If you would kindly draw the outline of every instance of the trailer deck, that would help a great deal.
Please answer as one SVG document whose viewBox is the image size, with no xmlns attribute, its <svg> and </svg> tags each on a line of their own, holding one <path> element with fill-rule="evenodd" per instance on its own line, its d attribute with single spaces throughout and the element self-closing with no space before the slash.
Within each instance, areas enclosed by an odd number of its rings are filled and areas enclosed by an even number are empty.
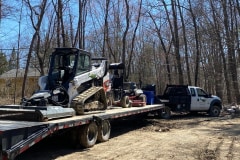
<svg viewBox="0 0 240 160">
<path fill-rule="evenodd" d="M 70 128 L 87 124 L 93 121 L 97 118 L 99 118 L 103 120 L 107 119 L 109 120 L 123 117 L 127 117 L 133 115 L 137 115 L 143 113 L 151 113 L 149 112 L 160 110 L 164 108 L 165 105 L 159 104 L 157 105 L 147 105 L 143 107 L 134 107 L 128 108 L 114 107 L 110 107 L 106 110 L 102 111 L 98 111 L 86 113 L 85 115 L 75 116 L 72 117 L 53 120 L 46 122 L 36 122 L 20 121 L 0 120 L 0 129 L 1 151 L 1 159 L 11 160 L 28 149 L 32 146 L 40 141 L 46 137 L 58 131 L 63 129 Z"/>
</svg>

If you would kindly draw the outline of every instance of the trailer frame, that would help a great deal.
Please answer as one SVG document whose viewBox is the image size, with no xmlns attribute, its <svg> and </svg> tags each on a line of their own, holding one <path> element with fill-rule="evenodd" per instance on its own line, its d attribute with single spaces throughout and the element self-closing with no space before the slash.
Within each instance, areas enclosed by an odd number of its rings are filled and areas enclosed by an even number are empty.
<svg viewBox="0 0 240 160">
<path fill-rule="evenodd" d="M 67 118 L 64 118 L 53 120 L 46 122 L 36 122 L 4 120 L 0 120 L 0 142 L 1 152 L 0 159 L 7 160 L 13 160 L 20 154 L 24 152 L 34 145 L 36 144 L 45 138 L 59 131 L 64 129 L 71 128 L 88 124 L 93 121 L 106 120 L 115 120 L 113 119 L 128 117 L 134 115 L 139 115 L 139 114 L 156 112 L 160 113 L 159 111 L 163 110 L 165 106 L 162 104 L 158 104 L 154 105 L 148 105 L 141 107 L 122 108 L 120 107 L 110 107 L 106 110 L 102 111 L 89 112 L 84 115 L 75 116 Z"/>
</svg>

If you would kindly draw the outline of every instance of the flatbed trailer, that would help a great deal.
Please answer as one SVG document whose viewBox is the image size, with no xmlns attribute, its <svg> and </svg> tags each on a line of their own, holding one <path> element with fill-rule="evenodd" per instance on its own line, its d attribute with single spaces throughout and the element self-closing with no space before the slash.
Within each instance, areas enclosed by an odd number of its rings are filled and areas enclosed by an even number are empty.
<svg viewBox="0 0 240 160">
<path fill-rule="evenodd" d="M 5 160 L 14 160 L 17 156 L 45 138 L 53 134 L 65 129 L 71 129 L 76 131 L 80 138 L 83 143 L 89 142 L 84 146 L 89 147 L 94 145 L 96 141 L 93 135 L 95 123 L 98 128 L 98 137 L 100 132 L 102 133 L 102 137 L 99 138 L 101 142 L 107 141 L 110 135 L 110 126 L 106 126 L 109 124 L 110 125 L 109 121 L 114 119 L 128 117 L 128 116 L 158 112 L 164 109 L 164 104 L 158 104 L 156 105 L 147 105 L 143 107 L 134 107 L 128 108 L 114 107 L 110 107 L 106 110 L 102 111 L 89 112 L 88 114 L 59 119 L 49 121 L 45 122 L 37 122 L 4 120 L 0 120 L 0 134 L 1 154 L 0 159 Z"/>
</svg>

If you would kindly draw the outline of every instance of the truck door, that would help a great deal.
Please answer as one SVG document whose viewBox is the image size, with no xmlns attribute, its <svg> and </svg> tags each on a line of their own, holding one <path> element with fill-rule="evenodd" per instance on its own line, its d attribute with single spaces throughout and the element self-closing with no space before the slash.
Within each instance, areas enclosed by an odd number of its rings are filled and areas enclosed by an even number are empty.
<svg viewBox="0 0 240 160">
<path fill-rule="evenodd" d="M 206 110 L 208 109 L 209 105 L 207 105 L 208 102 L 206 97 L 209 95 L 203 90 L 199 88 L 190 88 L 191 96 L 192 94 L 191 105 L 191 109 L 192 111 L 196 110 L 200 111 L 202 110 Z"/>
</svg>

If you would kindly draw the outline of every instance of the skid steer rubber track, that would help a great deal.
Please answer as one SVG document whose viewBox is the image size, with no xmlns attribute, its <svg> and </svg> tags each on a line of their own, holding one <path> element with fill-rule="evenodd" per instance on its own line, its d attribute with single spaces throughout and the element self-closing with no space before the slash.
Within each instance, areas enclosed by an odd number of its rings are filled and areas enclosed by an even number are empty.
<svg viewBox="0 0 240 160">
<path fill-rule="evenodd" d="M 74 108 L 77 114 L 80 115 L 84 114 L 87 111 L 104 110 L 107 108 L 107 102 L 105 93 L 103 87 L 98 87 L 94 86 L 90 88 L 77 96 L 72 100 L 71 104 L 71 108 Z"/>
</svg>

